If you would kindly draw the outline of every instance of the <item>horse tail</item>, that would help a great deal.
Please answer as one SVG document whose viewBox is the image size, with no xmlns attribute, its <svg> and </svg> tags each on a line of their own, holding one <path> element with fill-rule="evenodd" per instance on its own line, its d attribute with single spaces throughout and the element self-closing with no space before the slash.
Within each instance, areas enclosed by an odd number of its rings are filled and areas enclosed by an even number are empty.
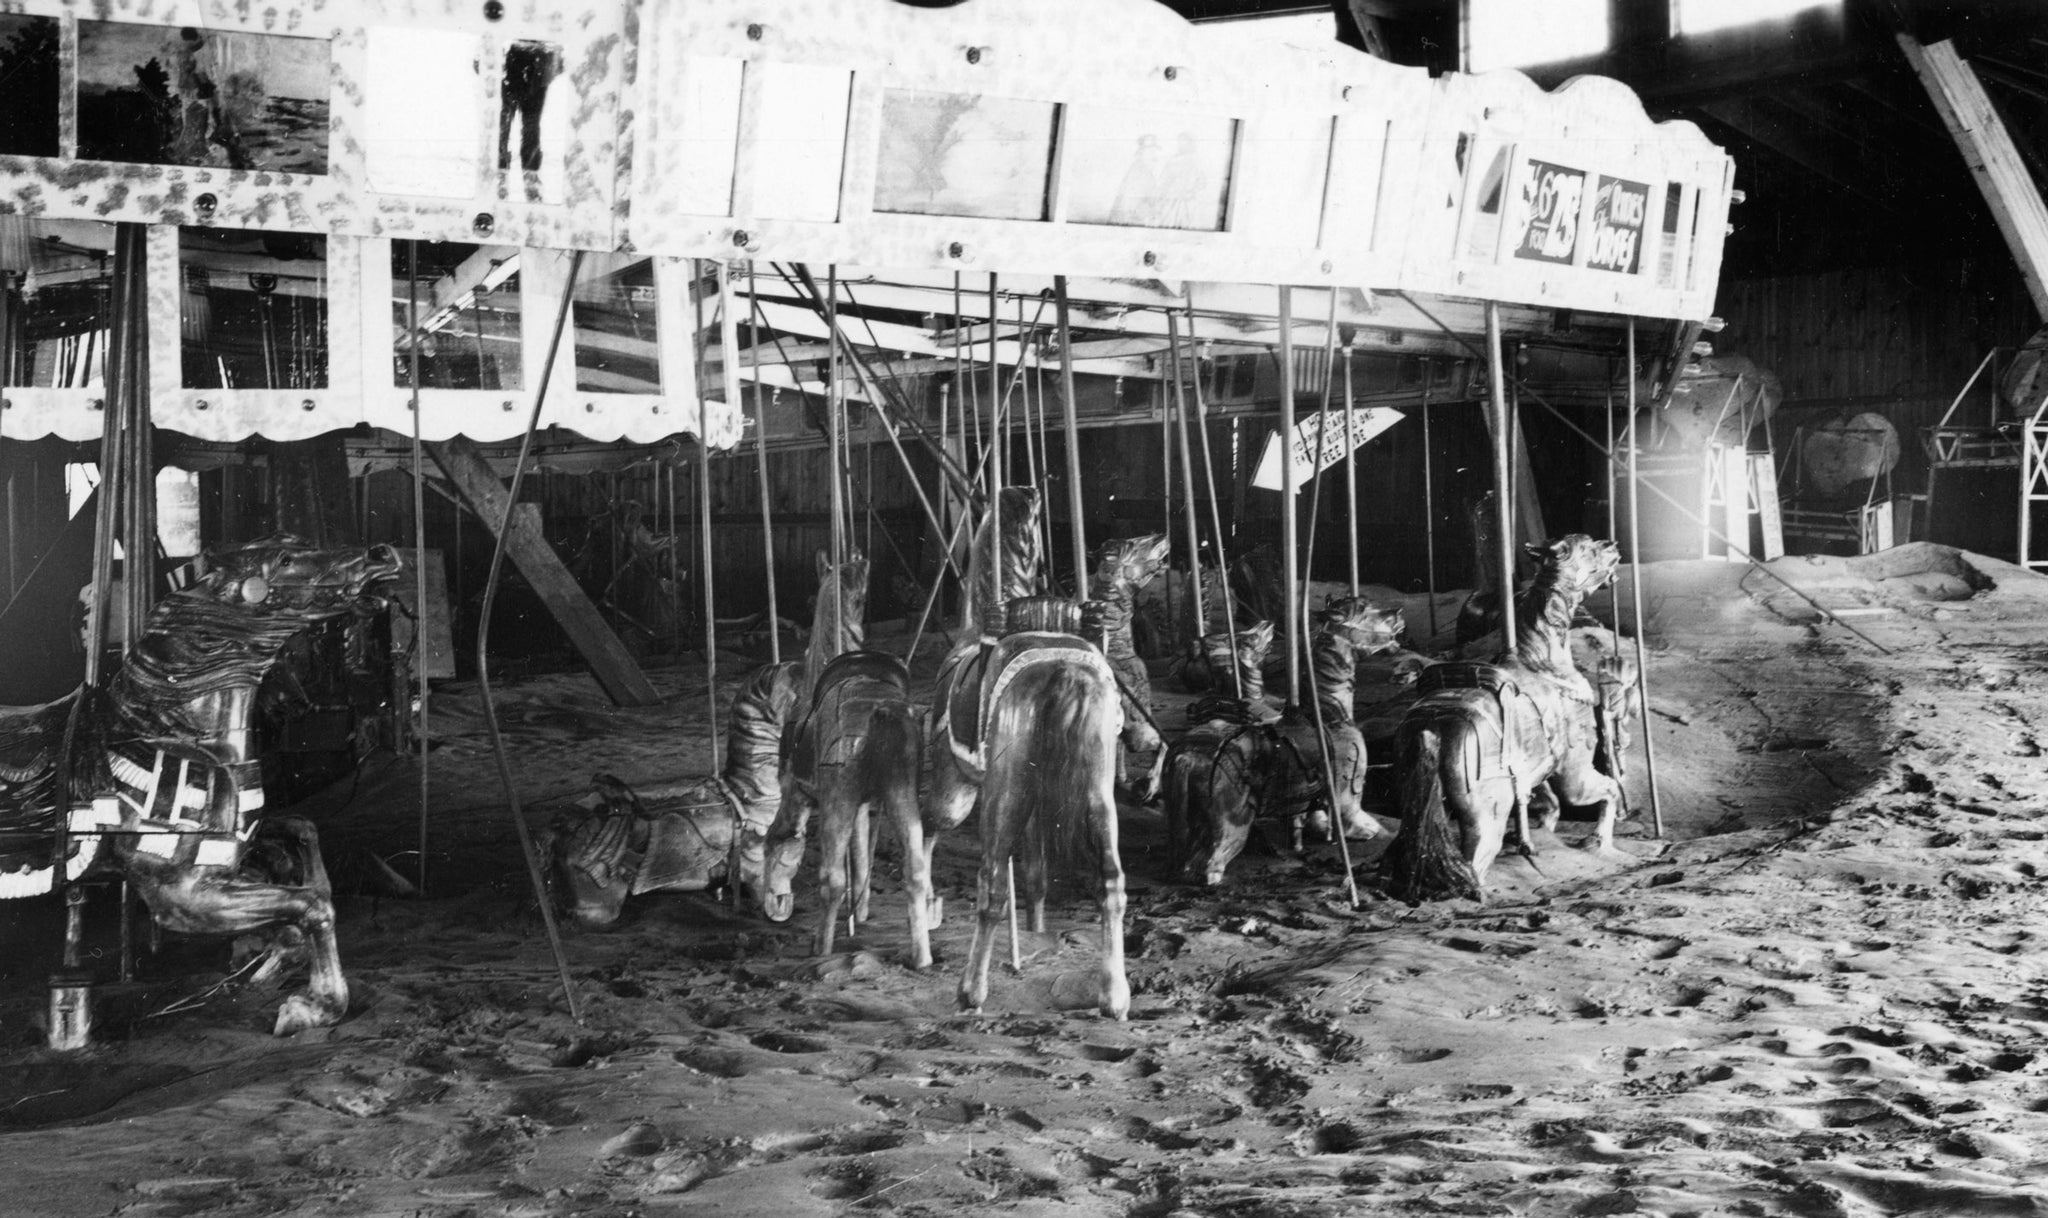
<svg viewBox="0 0 2048 1218">
<path fill-rule="evenodd" d="M 1006 828 L 1021 852 L 1030 852 L 1063 870 L 1074 864 L 1098 862 L 1102 846 L 1115 847 L 1113 813 L 1106 834 L 1095 816 L 1099 803 L 1113 800 L 1120 694 L 1113 680 L 1102 669 L 1079 661 L 1070 663 L 1039 663 L 1017 677 L 1003 693 L 993 712 L 985 741 L 989 756 L 981 810 L 984 840 Z"/>
<path fill-rule="evenodd" d="M 889 800 L 900 801 L 897 810 L 915 816 L 918 778 L 921 766 L 924 741 L 922 713 L 909 701 L 892 699 L 878 704 L 871 711 L 860 753 L 860 762 L 863 772 L 860 788 L 873 792 L 886 792 Z"/>
<path fill-rule="evenodd" d="M 1445 732 L 1434 724 L 1405 728 L 1401 731 L 1400 803 L 1404 824 L 1386 856 L 1384 879 L 1390 895 L 1409 904 L 1459 895 L 1477 898 L 1480 890 L 1477 878 L 1449 821 L 1442 773 Z"/>
</svg>

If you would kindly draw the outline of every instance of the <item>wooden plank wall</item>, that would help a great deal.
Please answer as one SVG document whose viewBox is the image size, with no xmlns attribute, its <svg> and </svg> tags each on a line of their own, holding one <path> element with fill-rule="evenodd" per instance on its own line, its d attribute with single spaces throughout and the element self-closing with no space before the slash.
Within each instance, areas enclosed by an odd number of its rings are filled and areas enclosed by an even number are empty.
<svg viewBox="0 0 2048 1218">
<path fill-rule="evenodd" d="M 1936 422 L 1989 347 L 2020 345 L 2038 326 L 2021 279 L 2008 260 L 1981 259 L 1913 263 L 1724 282 L 1716 308 L 1728 326 L 1710 339 L 1718 351 L 1748 355 L 1783 379 L 1786 408 L 1847 408 L 1883 412 L 1899 430 L 1907 456 L 1903 468 L 1919 485 L 1919 428 Z M 1983 421 L 1983 399 L 1979 399 L 1974 421 Z"/>
</svg>

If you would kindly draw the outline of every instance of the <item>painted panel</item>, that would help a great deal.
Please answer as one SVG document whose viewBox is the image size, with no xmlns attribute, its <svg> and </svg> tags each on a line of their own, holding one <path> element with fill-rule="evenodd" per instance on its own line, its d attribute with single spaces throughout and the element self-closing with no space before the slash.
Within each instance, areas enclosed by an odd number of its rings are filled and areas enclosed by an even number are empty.
<svg viewBox="0 0 2048 1218">
<path fill-rule="evenodd" d="M 1198 113 L 1131 110 L 1093 105 L 1070 107 L 1062 168 L 1072 187 L 1066 218 L 1076 223 L 1206 231 L 1222 231 L 1236 154 L 1237 120 Z"/>
<path fill-rule="evenodd" d="M 4 82 L 6 104 L 0 107 L 0 155 L 51 157 L 60 155 L 61 75 L 62 24 L 54 17 L 0 14 L 0 82 Z"/>
<path fill-rule="evenodd" d="M 1518 175 L 1519 186 L 1509 230 L 1514 236 L 1513 256 L 1520 259 L 1565 264 L 1573 263 L 1579 247 L 1580 217 L 1586 193 L 1587 173 L 1583 170 L 1529 158 Z"/>
<path fill-rule="evenodd" d="M 77 36 L 78 153 L 81 159 L 324 175 L 328 166 L 330 48 L 325 40 L 223 30 L 191 25 L 175 26 L 81 20 Z"/>
<path fill-rule="evenodd" d="M 1048 215 L 1051 165 L 1059 109 L 1054 103 L 969 94 L 891 88 L 884 95 L 874 202 L 875 211 L 1017 220 L 1044 220 Z"/>
</svg>

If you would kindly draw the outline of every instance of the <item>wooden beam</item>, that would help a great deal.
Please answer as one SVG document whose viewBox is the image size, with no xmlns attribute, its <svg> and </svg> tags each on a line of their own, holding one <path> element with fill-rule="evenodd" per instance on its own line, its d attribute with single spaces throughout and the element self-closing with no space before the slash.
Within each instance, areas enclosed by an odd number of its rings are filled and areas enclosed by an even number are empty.
<svg viewBox="0 0 2048 1218">
<path fill-rule="evenodd" d="M 2008 131 L 1969 64 L 1961 58 L 1950 41 L 1924 45 L 1903 32 L 1896 38 L 1963 155 L 2013 253 L 2039 314 L 2048 319 L 2048 210 L 2025 167 Z"/>
<path fill-rule="evenodd" d="M 661 702 L 661 697 L 544 538 L 536 509 L 512 512 L 504 540 L 506 552 L 589 665 L 595 679 L 617 705 L 646 706 Z M 448 441 L 426 444 L 430 455 L 452 483 L 460 500 L 495 534 L 506 515 L 507 490 L 473 440 L 458 436 Z"/>
</svg>

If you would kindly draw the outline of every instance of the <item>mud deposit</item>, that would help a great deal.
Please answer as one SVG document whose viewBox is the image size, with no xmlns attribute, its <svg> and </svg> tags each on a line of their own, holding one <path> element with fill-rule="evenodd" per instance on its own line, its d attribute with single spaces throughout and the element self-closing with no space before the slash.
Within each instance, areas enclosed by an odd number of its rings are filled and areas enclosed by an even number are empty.
<svg viewBox="0 0 2048 1218">
<path fill-rule="evenodd" d="M 1056 894 L 1050 934 L 1025 937 L 1023 975 L 998 974 L 986 1016 L 952 1010 L 972 905 L 972 829 L 942 843 L 940 965 L 929 975 L 904 968 L 905 924 L 892 847 L 885 846 L 871 922 L 834 958 L 806 958 L 812 895 L 805 880 L 795 921 L 778 927 L 693 894 L 637 897 L 618 929 L 565 937 L 584 1022 L 572 1022 L 526 888 L 471 689 L 436 696 L 429 900 L 345 897 L 340 934 L 354 1001 L 344 1024 L 279 1042 L 265 1033 L 279 995 L 225 981 L 226 947 L 169 939 L 136 984 L 101 994 L 102 1043 L 72 1060 L 43 1053 L 38 1023 L 61 911 L 45 900 L 7 906 L 0 1031 L 0 1214 L 50 1216 L 909 1215 L 1739 1214 L 1752 1215 L 2036 1214 L 2048 1209 L 2048 991 L 2039 962 L 2048 897 L 2043 738 L 2048 583 L 1992 560 L 1916 545 L 1870 560 L 1782 560 L 1774 568 L 1867 637 L 1861 639 L 1762 576 L 1715 562 L 1648 567 L 1654 751 L 1667 836 L 1651 838 L 1640 740 L 1620 861 L 1575 848 L 1590 826 L 1567 821 L 1535 861 L 1502 860 L 1490 904 L 1348 906 L 1332 851 L 1248 854 L 1222 890 L 1192 889 L 1161 877 L 1159 814 L 1125 808 L 1134 1012 L 1126 1024 L 1059 1008 L 1057 975 L 1087 967 L 1095 927 L 1078 887 Z M 537 678 L 501 691 L 528 818 L 538 826 L 600 767 L 649 785 L 707 769 L 702 665 L 655 673 L 674 701 L 644 713 L 612 710 L 586 677 Z M 411 870 L 417 772 L 385 760 L 314 807 L 343 876 L 366 850 Z M 729 690 L 748 662 L 724 655 L 718 681 Z M 1178 725 L 1183 697 L 1162 691 L 1161 721 Z"/>
</svg>

